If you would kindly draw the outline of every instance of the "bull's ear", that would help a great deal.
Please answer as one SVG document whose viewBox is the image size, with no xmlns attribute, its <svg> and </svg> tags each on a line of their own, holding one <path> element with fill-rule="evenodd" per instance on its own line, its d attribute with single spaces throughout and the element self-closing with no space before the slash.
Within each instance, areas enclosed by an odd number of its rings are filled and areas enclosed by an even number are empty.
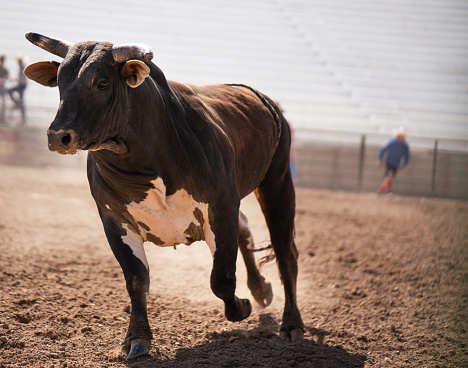
<svg viewBox="0 0 468 368">
<path fill-rule="evenodd" d="M 149 76 L 150 72 L 150 68 L 143 62 L 138 60 L 131 60 L 126 62 L 122 69 L 122 73 L 127 83 L 130 87 L 135 88 L 144 82 L 145 78 Z"/>
<path fill-rule="evenodd" d="M 37 62 L 29 65 L 24 69 L 24 73 L 26 77 L 42 85 L 52 87 L 57 87 L 57 73 L 60 63 L 53 61 L 47 61 L 45 62 Z"/>
</svg>

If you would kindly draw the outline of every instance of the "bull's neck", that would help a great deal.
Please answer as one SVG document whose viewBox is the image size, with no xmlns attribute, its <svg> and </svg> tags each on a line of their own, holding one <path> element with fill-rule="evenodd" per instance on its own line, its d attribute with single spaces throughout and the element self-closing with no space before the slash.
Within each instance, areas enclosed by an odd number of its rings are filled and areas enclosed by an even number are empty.
<svg viewBox="0 0 468 368">
<path fill-rule="evenodd" d="M 97 163 L 102 167 L 107 167 L 114 171 L 118 171 L 122 173 L 130 173 L 147 177 L 161 177 L 166 181 L 181 181 L 193 166 L 200 166 L 194 160 L 202 159 L 202 150 L 191 132 L 182 107 L 179 101 L 168 85 L 161 71 L 152 71 L 151 76 L 139 87 L 130 91 L 128 95 L 130 106 L 126 128 L 122 138 L 128 149 L 127 153 L 118 155 L 105 150 L 90 153 Z"/>
</svg>

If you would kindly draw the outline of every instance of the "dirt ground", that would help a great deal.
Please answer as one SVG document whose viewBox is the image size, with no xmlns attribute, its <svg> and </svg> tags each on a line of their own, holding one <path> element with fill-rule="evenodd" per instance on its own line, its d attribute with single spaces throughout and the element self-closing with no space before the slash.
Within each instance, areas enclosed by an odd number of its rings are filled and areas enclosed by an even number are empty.
<svg viewBox="0 0 468 368">
<path fill-rule="evenodd" d="M 160 248 L 150 244 L 146 247 L 151 270 L 151 290 L 149 298 L 149 317 L 154 336 L 150 356 L 126 363 L 118 348 L 125 335 L 129 317 L 129 304 L 122 273 L 108 246 L 86 181 L 85 170 L 41 169 L 0 165 L 0 367 L 271 367 L 468 367 L 468 202 L 396 196 L 389 198 L 367 193 L 351 193 L 297 189 L 296 239 L 300 254 L 298 299 L 306 329 L 303 342 L 291 343 L 280 339 L 278 333 L 284 299 L 275 264 L 267 266 L 262 271 L 273 286 L 275 300 L 265 309 L 256 306 L 248 320 L 238 323 L 227 322 L 223 315 L 223 304 L 210 292 L 209 281 L 211 258 L 208 247 L 204 243 L 174 248 Z M 258 243 L 269 239 L 255 199 L 249 197 L 243 203 Z M 249 297 L 243 263 L 238 261 L 238 296 Z"/>
</svg>

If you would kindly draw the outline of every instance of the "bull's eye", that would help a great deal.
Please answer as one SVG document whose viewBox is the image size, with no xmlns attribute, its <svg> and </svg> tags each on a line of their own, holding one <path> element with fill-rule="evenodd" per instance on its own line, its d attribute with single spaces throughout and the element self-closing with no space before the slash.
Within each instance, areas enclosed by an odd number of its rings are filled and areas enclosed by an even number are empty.
<svg viewBox="0 0 468 368">
<path fill-rule="evenodd" d="M 100 90 L 104 90 L 108 87 L 109 81 L 106 79 L 101 79 L 97 84 L 97 88 Z"/>
</svg>

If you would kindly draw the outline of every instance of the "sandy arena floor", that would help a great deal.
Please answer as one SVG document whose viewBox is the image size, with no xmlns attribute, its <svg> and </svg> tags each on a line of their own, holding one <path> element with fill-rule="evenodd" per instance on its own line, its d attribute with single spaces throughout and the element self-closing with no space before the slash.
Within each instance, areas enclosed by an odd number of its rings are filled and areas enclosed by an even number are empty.
<svg viewBox="0 0 468 368">
<path fill-rule="evenodd" d="M 273 285 L 275 296 L 273 304 L 265 309 L 256 306 L 250 318 L 240 323 L 229 323 L 223 316 L 223 304 L 210 292 L 209 281 L 211 255 L 204 242 L 190 247 L 159 248 L 150 244 L 146 247 L 151 269 L 151 291 L 149 299 L 149 316 L 154 338 L 150 356 L 127 363 L 119 350 L 129 319 L 129 304 L 122 273 L 107 244 L 95 206 L 89 192 L 84 170 L 41 169 L 0 166 L 0 367 L 270 367 L 468 367 L 468 202 L 394 196 L 390 198 L 366 194 L 297 189 L 296 241 L 300 252 L 299 302 L 306 328 L 305 339 L 297 344 L 281 340 L 277 334 L 282 313 L 283 296 L 275 265 L 266 266 L 263 273 Z M 255 199 L 249 197 L 243 203 L 258 243 L 269 239 Z M 243 263 L 238 261 L 238 296 L 249 297 Z"/>
</svg>

